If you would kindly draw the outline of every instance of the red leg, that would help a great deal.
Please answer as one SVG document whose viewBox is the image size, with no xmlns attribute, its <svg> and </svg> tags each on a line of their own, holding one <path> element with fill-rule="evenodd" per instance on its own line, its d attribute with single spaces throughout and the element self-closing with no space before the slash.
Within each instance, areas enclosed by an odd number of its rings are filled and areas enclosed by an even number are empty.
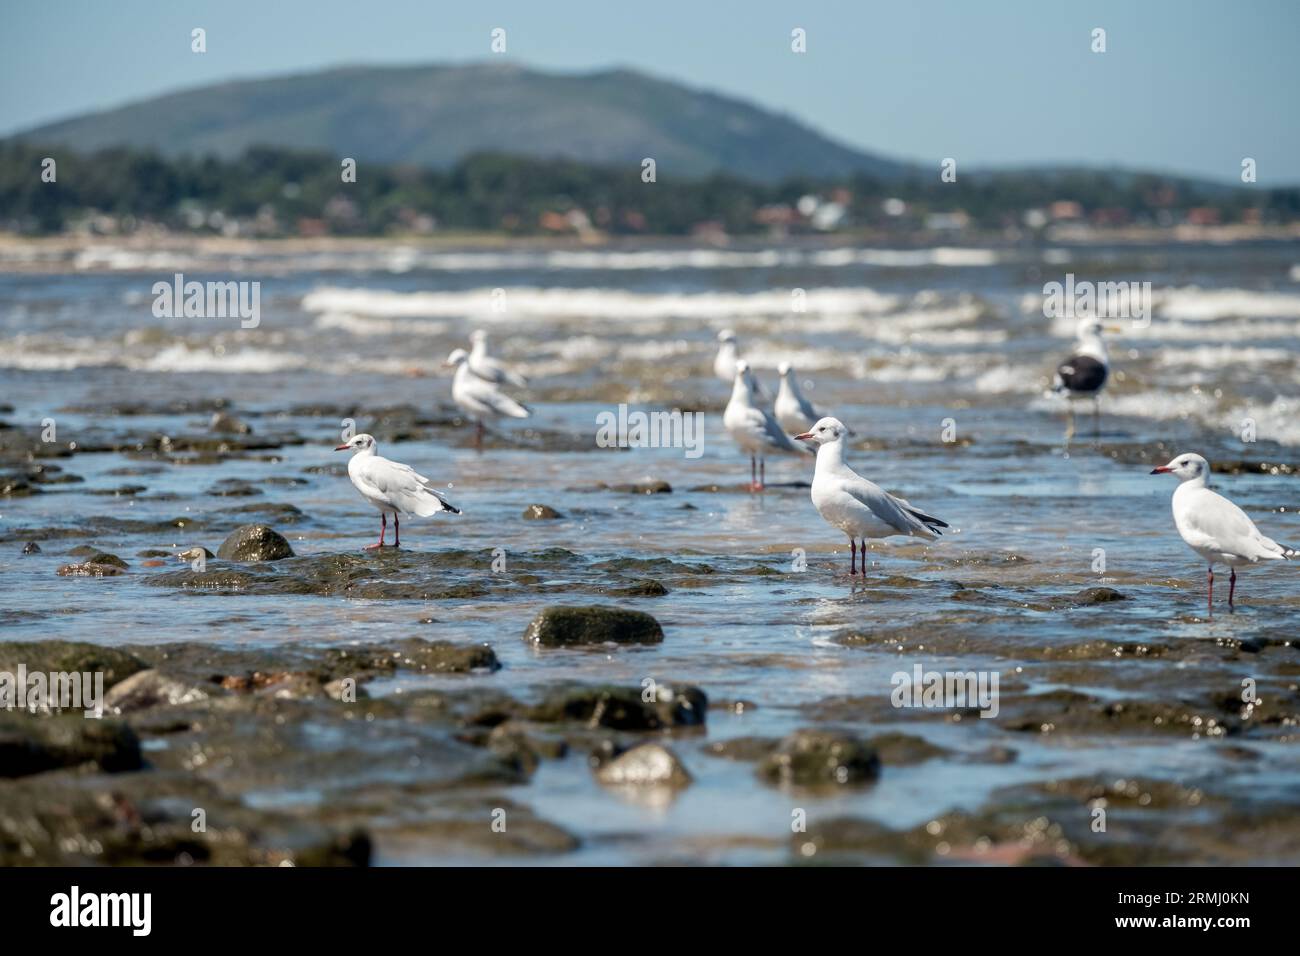
<svg viewBox="0 0 1300 956">
<path fill-rule="evenodd" d="M 860 572 L 865 580 L 866 574 L 866 543 L 865 539 L 862 539 L 859 549 L 860 567 Z"/>
<path fill-rule="evenodd" d="M 856 556 L 857 552 L 855 539 L 850 538 L 851 548 L 851 577 L 856 575 Z"/>
<path fill-rule="evenodd" d="M 750 489 L 751 493 L 757 489 L 757 482 L 756 459 L 754 455 L 751 455 L 751 478 Z"/>
<path fill-rule="evenodd" d="M 765 486 L 765 459 L 760 457 L 759 464 L 759 489 L 762 490 Z"/>
<path fill-rule="evenodd" d="M 386 512 L 381 512 L 381 532 L 378 544 L 367 546 L 366 550 L 379 549 L 384 548 L 384 541 L 386 529 Z"/>
<path fill-rule="evenodd" d="M 395 548 L 400 547 L 400 520 L 399 516 L 396 512 L 394 517 L 395 531 L 395 537 L 394 546 Z"/>
<path fill-rule="evenodd" d="M 1207 569 L 1208 591 L 1208 613 L 1212 616 L 1213 589 L 1214 577 L 1212 565 Z"/>
<path fill-rule="evenodd" d="M 1232 568 L 1230 574 L 1230 585 L 1229 602 L 1230 612 L 1235 610 L 1234 602 L 1235 584 L 1236 579 L 1235 568 Z"/>
</svg>

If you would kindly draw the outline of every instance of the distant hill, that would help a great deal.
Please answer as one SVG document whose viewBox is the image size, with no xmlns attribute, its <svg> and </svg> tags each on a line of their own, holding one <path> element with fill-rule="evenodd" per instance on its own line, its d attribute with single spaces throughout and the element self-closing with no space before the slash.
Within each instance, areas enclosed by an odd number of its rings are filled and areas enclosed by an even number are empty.
<svg viewBox="0 0 1300 956">
<path fill-rule="evenodd" d="M 472 154 L 490 152 L 540 158 L 562 157 L 593 164 L 639 164 L 645 156 L 655 158 L 660 180 L 722 172 L 765 183 L 793 177 L 829 179 L 864 173 L 889 180 L 907 174 L 913 167 L 841 145 L 795 120 L 739 100 L 622 69 L 582 74 L 545 73 L 513 64 L 343 68 L 286 77 L 231 82 L 184 91 L 27 130 L 16 137 L 35 143 L 64 144 L 83 152 L 114 146 L 153 149 L 166 156 L 211 154 L 230 159 L 257 145 L 323 151 L 365 162 L 443 169 Z"/>
</svg>

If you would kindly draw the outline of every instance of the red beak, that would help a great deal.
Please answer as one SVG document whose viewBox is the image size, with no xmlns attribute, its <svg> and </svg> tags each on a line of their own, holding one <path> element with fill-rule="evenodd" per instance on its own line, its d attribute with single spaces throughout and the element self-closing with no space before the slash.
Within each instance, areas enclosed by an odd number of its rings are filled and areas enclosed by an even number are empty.
<svg viewBox="0 0 1300 956">
<path fill-rule="evenodd" d="M 336 446 L 335 451 L 348 450 L 351 446 L 348 444 L 343 444 Z"/>
<path fill-rule="evenodd" d="M 806 441 L 807 440 L 812 440 L 814 436 L 811 432 L 809 432 L 794 436 L 794 440 Z"/>
<path fill-rule="evenodd" d="M 1159 466 L 1152 470 L 1149 474 L 1159 474 L 1168 473 L 1172 470 L 1166 466 Z"/>
</svg>

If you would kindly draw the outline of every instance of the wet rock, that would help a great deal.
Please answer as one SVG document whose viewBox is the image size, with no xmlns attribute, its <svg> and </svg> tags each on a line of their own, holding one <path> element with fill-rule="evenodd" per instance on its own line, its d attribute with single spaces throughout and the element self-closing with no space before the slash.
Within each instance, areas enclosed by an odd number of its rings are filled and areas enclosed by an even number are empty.
<svg viewBox="0 0 1300 956">
<path fill-rule="evenodd" d="M 879 776 L 880 758 L 867 744 L 847 734 L 817 729 L 800 729 L 784 739 L 776 750 L 761 762 L 756 771 L 760 779 L 772 784 L 814 789 L 873 783 Z"/>
<path fill-rule="evenodd" d="M 222 591 L 245 591 L 251 588 L 258 579 L 250 573 L 228 568 L 212 569 L 201 572 L 186 568 L 179 570 L 151 575 L 146 580 L 147 584 L 161 586 L 171 586 L 192 589 Z"/>
<path fill-rule="evenodd" d="M 649 579 L 621 587 L 601 589 L 606 593 L 612 596 L 633 597 L 658 597 L 669 594 L 669 589 L 657 580 Z"/>
<path fill-rule="evenodd" d="M 637 745 L 600 765 L 596 772 L 597 779 L 603 784 L 613 786 L 664 786 L 678 788 L 687 786 L 694 780 L 677 757 L 670 749 L 658 743 L 651 742 Z"/>
<path fill-rule="evenodd" d="M 781 740 L 774 738 L 766 737 L 746 736 L 711 742 L 704 750 L 705 754 L 721 758 L 745 762 L 753 762 L 768 757 L 780 746 Z"/>
<path fill-rule="evenodd" d="M 367 865 L 370 855 L 370 841 L 363 831 L 339 829 L 285 815 L 248 808 L 192 774 L 160 772 L 118 774 L 108 777 L 64 771 L 10 781 L 0 788 L 0 865 L 91 866 L 157 864 L 175 865 L 266 866 Z M 202 806 L 206 814 L 206 830 L 195 833 L 191 809 Z"/>
<path fill-rule="evenodd" d="M 226 412 L 219 411 L 214 413 L 208 424 L 209 431 L 220 433 L 241 434 L 250 434 L 253 430 L 250 425 Z"/>
<path fill-rule="evenodd" d="M 208 496 L 225 497 L 245 497 L 262 495 L 261 489 L 250 483 L 239 479 L 221 479 L 205 491 Z"/>
<path fill-rule="evenodd" d="M 331 699 L 347 703 L 351 703 L 369 697 L 368 692 L 357 684 L 355 679 L 348 677 L 329 681 L 323 685 L 324 693 Z"/>
<path fill-rule="evenodd" d="M 584 686 L 563 688 L 550 692 L 542 702 L 528 711 L 526 716 L 537 722 L 579 721 L 589 727 L 601 727 L 618 730 L 657 730 L 669 727 L 697 726 L 704 723 L 708 706 L 706 694 L 694 686 L 660 684 L 651 695 L 645 689 L 610 686 Z"/>
<path fill-rule="evenodd" d="M 524 636 L 531 643 L 546 647 L 580 646 L 611 643 L 624 644 L 643 644 L 660 643 L 663 639 L 662 628 L 654 617 L 646 613 L 604 606 L 554 606 L 542 610 L 530 624 Z"/>
<path fill-rule="evenodd" d="M 811 821 L 806 832 L 796 832 L 790 837 L 792 853 L 798 858 L 807 859 L 842 856 L 850 857 L 856 862 L 920 863 L 926 861 L 928 854 L 918 847 L 910 846 L 906 834 L 900 834 L 873 820 L 853 817 L 834 817 Z"/>
<path fill-rule="evenodd" d="M 1082 606 L 1100 604 L 1126 600 L 1128 596 L 1110 587 L 1098 586 L 1083 589 L 1072 595 L 1052 599 L 1049 603 L 1055 606 Z"/>
<path fill-rule="evenodd" d="M 139 495 L 147 490 L 146 486 L 130 484 L 109 488 L 102 488 L 88 489 L 85 493 L 93 495 L 119 497 L 134 497 Z"/>
<path fill-rule="evenodd" d="M 562 514 L 549 506 L 541 504 L 532 504 L 525 509 L 522 516 L 526 520 L 554 520 L 563 518 Z"/>
<path fill-rule="evenodd" d="M 1018 751 L 1012 748 L 998 745 L 993 745 L 963 757 L 965 762 L 980 764 L 1007 764 L 1015 762 L 1018 758 Z"/>
<path fill-rule="evenodd" d="M 874 750 L 885 765 L 910 765 L 945 756 L 950 753 L 947 749 L 933 744 L 923 738 L 899 732 L 892 732 L 874 736 L 866 741 L 866 745 Z"/>
<path fill-rule="evenodd" d="M 532 777 L 544 756 L 562 756 L 567 750 L 567 746 L 561 741 L 556 749 L 555 745 L 539 745 L 539 741 L 524 731 L 514 722 L 509 721 L 492 728 L 487 734 L 486 745 L 495 754 L 514 766 L 522 773 Z"/>
<path fill-rule="evenodd" d="M 134 732 L 126 724 L 112 720 L 89 720 L 80 714 L 58 714 L 35 718 L 29 714 L 0 711 L 0 777 L 20 777 L 65 767 L 75 767 L 89 764 L 104 772 L 113 773 L 141 769 L 142 763 L 139 742 Z"/>
<path fill-rule="evenodd" d="M 79 642 L 54 640 L 50 641 L 0 641 L 0 670 L 16 674 L 19 664 L 25 665 L 27 672 L 51 672 L 104 673 L 104 688 L 109 688 L 130 676 L 147 668 L 146 663 L 130 653 L 101 645 Z"/>
<path fill-rule="evenodd" d="M 82 483 L 85 479 L 80 476 L 64 472 L 61 466 L 47 462 L 30 462 L 25 467 L 23 474 L 28 480 L 43 485 Z"/>
<path fill-rule="evenodd" d="M 1197 703 L 1155 699 L 1101 700 L 1090 695 L 1068 690 L 1056 690 L 1035 694 L 1010 696 L 1003 692 L 999 725 L 1007 730 L 1044 734 L 1050 733 L 1106 735 L 1146 733 L 1173 733 L 1196 738 L 1220 738 L 1241 733 L 1244 720 L 1237 711 L 1223 711 L 1212 702 Z"/>
<path fill-rule="evenodd" d="M 56 572 L 59 576 L 79 577 L 109 577 L 119 575 L 123 573 L 122 569 L 113 565 L 88 563 L 61 565 Z"/>
<path fill-rule="evenodd" d="M 21 553 L 24 555 L 28 555 L 41 553 L 41 549 L 38 543 L 34 541 L 29 541 L 24 546 Z"/>
<path fill-rule="evenodd" d="M 485 644 L 460 644 L 447 641 L 410 638 L 393 644 L 343 649 L 330 649 L 326 654 L 326 665 L 332 674 L 343 676 L 362 673 L 386 673 L 401 670 L 429 673 L 464 673 L 499 670 L 501 665 L 492 648 Z"/>
<path fill-rule="evenodd" d="M 121 569 L 125 569 L 129 566 L 126 561 L 113 554 L 105 552 L 97 552 L 88 558 L 86 563 L 105 565 L 110 565 Z"/>
<path fill-rule="evenodd" d="M 260 524 L 242 526 L 230 534 L 218 549 L 218 557 L 227 560 L 246 562 L 259 562 L 274 561 L 294 556 L 294 552 L 285 538 L 269 526 Z"/>
<path fill-rule="evenodd" d="M 106 693 L 104 704 L 106 712 L 117 714 L 130 713 L 158 706 L 174 706 L 194 703 L 208 698 L 211 694 L 205 689 L 173 678 L 153 669 L 138 672 L 116 684 Z"/>
<path fill-rule="evenodd" d="M 16 475 L 0 475 L 0 497 L 25 497 L 40 493 L 40 489 L 25 477 Z"/>
<path fill-rule="evenodd" d="M 647 495 L 672 493 L 672 486 L 666 481 L 647 476 L 629 484 L 618 484 L 609 486 L 609 490 L 621 493 L 643 494 Z"/>
</svg>

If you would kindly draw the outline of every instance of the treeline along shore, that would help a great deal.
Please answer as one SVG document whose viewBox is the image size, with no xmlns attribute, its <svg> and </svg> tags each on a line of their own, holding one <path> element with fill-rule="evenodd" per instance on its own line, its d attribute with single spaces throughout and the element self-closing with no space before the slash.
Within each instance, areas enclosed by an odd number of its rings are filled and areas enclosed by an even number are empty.
<svg viewBox="0 0 1300 956">
<path fill-rule="evenodd" d="M 940 167 L 887 181 L 860 174 L 835 181 L 792 179 L 768 185 L 725 174 L 683 180 L 664 165 L 602 166 L 492 154 L 474 155 L 445 170 L 351 163 L 346 157 L 255 147 L 234 160 L 200 157 L 164 158 L 153 152 L 116 148 L 85 154 L 23 142 L 0 142 L 0 230 L 27 236 L 79 232 L 126 234 L 151 229 L 198 234 L 263 237 L 370 236 L 475 232 L 515 235 L 708 236 L 854 232 L 961 234 L 966 231 L 1027 233 L 1053 226 L 1113 230 L 1191 226 L 1281 227 L 1300 221 L 1300 188 L 1270 188 L 1256 183 L 1230 186 L 1152 174 L 1099 170 L 956 171 L 946 182 Z"/>
</svg>

